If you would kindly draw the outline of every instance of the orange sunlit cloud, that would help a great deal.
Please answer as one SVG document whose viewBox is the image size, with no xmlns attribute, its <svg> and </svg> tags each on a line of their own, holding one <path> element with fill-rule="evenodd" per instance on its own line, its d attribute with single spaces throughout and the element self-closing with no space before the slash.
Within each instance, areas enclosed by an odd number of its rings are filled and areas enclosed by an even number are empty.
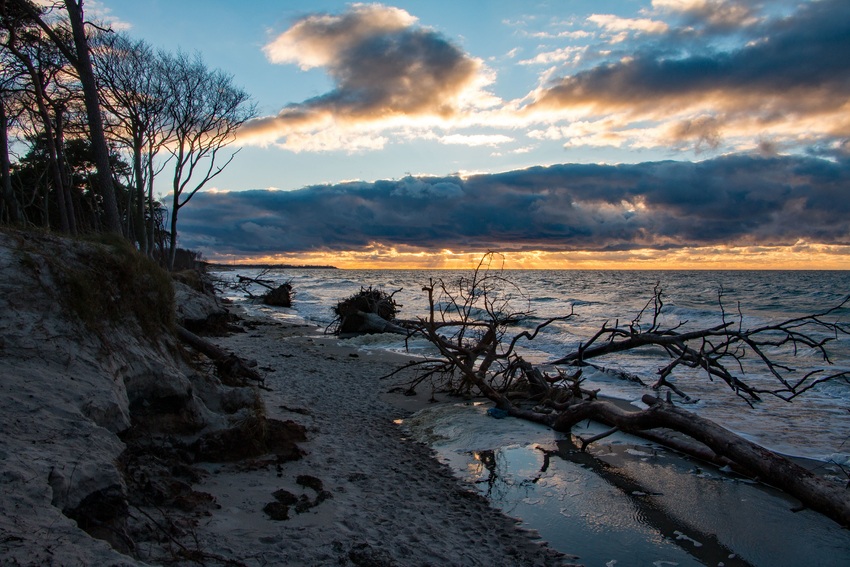
<svg viewBox="0 0 850 567">
<path fill-rule="evenodd" d="M 305 17 L 268 44 L 264 50 L 272 63 L 296 63 L 303 69 L 322 66 L 336 83 L 336 89 L 323 95 L 285 107 L 277 115 L 258 118 L 246 124 L 239 132 L 239 143 L 263 145 L 274 143 L 294 151 L 373 149 L 383 147 L 384 142 L 367 142 L 367 136 L 379 140 L 381 130 L 452 124 L 471 110 L 499 104 L 500 100 L 484 90 L 494 79 L 481 60 L 470 56 L 436 32 L 415 26 L 416 18 L 403 10 L 378 4 L 356 4 L 340 15 L 317 14 Z"/>
<path fill-rule="evenodd" d="M 649 17 L 625 18 L 608 14 L 592 14 L 586 22 L 602 31 L 600 36 L 582 31 L 589 44 L 560 47 L 517 62 L 521 65 L 578 64 L 583 58 L 602 57 L 601 61 L 571 75 L 557 76 L 564 70 L 553 66 L 542 73 L 539 86 L 520 99 L 505 102 L 487 91 L 498 78 L 483 62 L 432 30 L 418 26 L 416 17 L 401 9 L 375 4 L 356 4 L 340 15 L 318 14 L 307 16 L 268 43 L 264 49 L 270 62 L 297 65 L 304 69 L 323 67 L 337 86 L 330 92 L 283 108 L 277 115 L 257 118 L 239 130 L 240 144 L 275 145 L 293 151 L 371 151 L 381 149 L 394 138 L 413 139 L 429 129 L 489 128 L 524 129 L 531 135 L 546 127 L 552 140 L 552 127 L 560 128 L 564 146 L 718 149 L 725 141 L 730 149 L 752 146 L 754 141 L 768 139 L 793 147 L 814 143 L 819 137 L 850 137 L 846 69 L 812 63 L 832 60 L 844 43 L 829 40 L 837 32 L 830 28 L 831 2 L 803 4 L 794 19 L 765 24 L 748 3 L 733 1 L 655 0 L 654 15 L 685 18 L 685 26 Z M 671 58 L 665 49 L 631 47 L 614 62 L 604 58 L 612 50 L 587 51 L 595 40 L 622 42 L 644 34 L 664 38 L 675 51 L 679 35 L 693 35 L 705 27 L 752 29 L 753 41 L 724 52 L 687 53 Z M 474 145 L 479 132 L 464 132 L 453 144 L 465 139 Z M 576 121 L 589 130 L 578 136 L 568 132 Z M 509 143 L 518 137 L 505 135 L 498 143 Z"/>
</svg>

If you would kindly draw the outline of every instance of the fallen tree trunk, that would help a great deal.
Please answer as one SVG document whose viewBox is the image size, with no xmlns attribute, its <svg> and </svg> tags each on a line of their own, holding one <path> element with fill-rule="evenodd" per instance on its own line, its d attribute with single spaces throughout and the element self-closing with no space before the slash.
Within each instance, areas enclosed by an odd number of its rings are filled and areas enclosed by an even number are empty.
<svg viewBox="0 0 850 567">
<path fill-rule="evenodd" d="M 357 332 L 364 333 L 391 333 L 405 335 L 409 334 L 408 330 L 385 320 L 375 313 L 367 313 L 360 310 L 355 313 L 362 318 L 362 322 Z"/>
<path fill-rule="evenodd" d="M 662 427 L 683 433 L 704 444 L 720 457 L 725 457 L 756 475 L 758 479 L 779 489 L 798 499 L 806 507 L 823 514 L 844 526 L 850 526 L 850 490 L 818 476 L 785 458 L 743 438 L 706 419 L 649 395 L 645 395 L 642 400 L 651 407 L 643 411 L 629 412 L 607 402 L 581 402 L 566 409 L 559 414 L 551 425 L 556 431 L 569 432 L 573 426 L 587 419 L 608 423 L 627 433 L 639 433 L 643 431 Z"/>
<path fill-rule="evenodd" d="M 192 333 L 179 325 L 175 325 L 177 337 L 183 342 L 212 360 L 221 378 L 226 380 L 239 378 L 256 381 L 261 384 L 264 382 L 263 378 L 253 367 L 257 366 L 257 362 L 243 359 L 234 354 L 230 353 Z"/>
<path fill-rule="evenodd" d="M 753 478 L 757 477 L 758 475 L 726 457 L 719 455 L 704 445 L 688 439 L 676 436 L 675 432 L 648 430 L 646 431 L 632 432 L 631 434 L 637 437 L 651 441 L 681 453 L 713 464 L 719 467 L 726 467 L 739 474 Z"/>
<path fill-rule="evenodd" d="M 379 289 L 361 287 L 360 292 L 338 302 L 337 306 L 333 308 L 335 318 L 325 331 L 343 338 L 362 334 L 379 333 L 392 333 L 408 335 L 408 331 L 392 322 L 401 306 L 394 301 L 393 297 L 399 290 L 389 294 Z"/>
<path fill-rule="evenodd" d="M 270 280 L 264 280 L 259 278 L 252 278 L 245 276 L 237 275 L 239 283 L 254 283 L 266 288 L 270 290 L 274 289 L 274 281 Z"/>
</svg>

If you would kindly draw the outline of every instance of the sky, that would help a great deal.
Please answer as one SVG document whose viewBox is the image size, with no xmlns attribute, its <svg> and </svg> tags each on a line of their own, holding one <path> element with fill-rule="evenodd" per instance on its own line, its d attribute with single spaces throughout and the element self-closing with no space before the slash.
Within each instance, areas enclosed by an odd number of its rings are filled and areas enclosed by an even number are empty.
<svg viewBox="0 0 850 567">
<path fill-rule="evenodd" d="M 846 269 L 850 267 L 850 6 L 846 0 L 790 1 L 783 0 L 455 1 L 434 0 L 373 3 L 285 0 L 258 0 L 241 4 L 216 0 L 88 0 L 86 17 L 103 19 L 160 49 L 201 53 L 208 66 L 224 70 L 254 98 L 259 114 L 238 131 L 233 162 L 179 213 L 179 242 L 213 260 L 390 268 L 468 268 L 487 250 L 502 252 L 509 268 L 787 269 Z M 164 173 L 157 187 L 164 196 L 169 190 Z"/>
</svg>

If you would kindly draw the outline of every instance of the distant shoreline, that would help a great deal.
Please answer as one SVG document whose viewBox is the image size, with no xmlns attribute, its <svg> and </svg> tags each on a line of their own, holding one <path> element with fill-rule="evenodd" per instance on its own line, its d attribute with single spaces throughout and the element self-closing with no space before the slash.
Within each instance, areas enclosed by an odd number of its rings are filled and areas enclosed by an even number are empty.
<svg viewBox="0 0 850 567">
<path fill-rule="evenodd" d="M 309 269 L 332 270 L 338 270 L 338 267 L 326 265 L 300 265 L 278 264 L 225 264 L 209 262 L 203 262 L 206 268 L 221 269 L 229 270 L 238 268 L 255 269 Z"/>
</svg>

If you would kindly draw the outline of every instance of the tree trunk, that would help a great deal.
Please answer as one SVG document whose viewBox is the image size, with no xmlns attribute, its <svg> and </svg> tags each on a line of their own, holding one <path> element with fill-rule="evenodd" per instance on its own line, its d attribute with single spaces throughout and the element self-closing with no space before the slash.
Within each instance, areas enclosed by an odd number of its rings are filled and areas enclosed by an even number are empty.
<svg viewBox="0 0 850 567">
<path fill-rule="evenodd" d="M 155 234 L 154 201 L 153 194 L 154 168 L 152 150 L 150 144 L 148 147 L 148 155 L 146 163 L 148 172 L 147 183 L 148 220 L 147 229 L 148 241 L 147 248 L 147 252 L 150 257 L 153 257 L 156 247 Z"/>
<path fill-rule="evenodd" d="M 211 359 L 223 377 L 239 377 L 263 383 L 263 379 L 253 367 L 257 365 L 256 361 L 248 361 L 228 352 L 188 331 L 180 325 L 176 325 L 176 334 L 181 341 Z"/>
<path fill-rule="evenodd" d="M 13 35 L 7 43 L 8 50 L 20 61 L 24 64 L 31 79 L 38 113 L 43 123 L 46 146 L 47 146 L 49 171 L 55 187 L 60 218 L 60 227 L 63 233 L 69 233 L 69 224 L 60 169 L 58 165 L 54 134 L 50 114 L 47 109 L 44 93 L 44 85 L 42 77 L 27 54 L 22 52 L 16 47 L 14 38 Z M 49 218 L 49 199 L 45 198 L 45 216 Z"/>
<path fill-rule="evenodd" d="M 136 135 L 133 140 L 133 159 L 135 186 L 135 200 L 137 207 L 135 219 L 136 231 L 136 237 L 141 253 L 147 254 L 147 241 L 145 217 L 145 193 L 142 164 L 142 141 L 141 136 Z"/>
<path fill-rule="evenodd" d="M 75 66 L 82 84 L 92 146 L 98 173 L 98 179 L 108 230 L 117 234 L 121 234 L 121 226 L 114 188 L 108 148 L 104 132 L 97 87 L 89 54 L 83 19 L 82 0 L 64 0 L 72 29 L 77 59 Z"/>
<path fill-rule="evenodd" d="M 628 433 L 658 428 L 666 428 L 683 433 L 704 444 L 718 455 L 729 459 L 756 475 L 761 480 L 782 490 L 801 501 L 804 506 L 823 514 L 844 526 L 850 526 L 850 490 L 818 476 L 781 456 L 742 438 L 714 423 L 659 399 L 646 395 L 642 400 L 651 407 L 643 411 L 629 412 L 607 402 L 582 402 L 568 408 L 559 415 L 552 426 L 557 431 L 568 432 L 573 426 L 587 419 L 591 419 L 611 424 Z"/>
<path fill-rule="evenodd" d="M 57 165 L 60 175 L 59 175 L 61 186 L 56 190 L 62 192 L 62 198 L 59 202 L 64 201 L 66 209 L 66 214 L 68 218 L 69 233 L 76 236 L 77 232 L 74 209 L 70 187 L 70 181 L 65 162 L 64 141 L 64 124 L 63 120 L 64 106 L 57 104 L 54 109 L 56 127 L 55 134 L 55 142 Z"/>
<path fill-rule="evenodd" d="M 13 193 L 11 181 L 11 166 L 9 157 L 8 138 L 8 122 L 6 113 L 5 102 L 0 97 L 0 174 L 2 174 L 2 195 L 10 223 L 17 223 L 20 219 L 18 204 Z"/>
<path fill-rule="evenodd" d="M 169 271 L 173 271 L 176 256 L 177 220 L 177 216 L 179 208 L 179 193 L 175 190 L 173 198 L 173 206 L 171 211 L 170 226 L 170 237 L 168 253 L 168 262 L 167 266 Z"/>
</svg>

